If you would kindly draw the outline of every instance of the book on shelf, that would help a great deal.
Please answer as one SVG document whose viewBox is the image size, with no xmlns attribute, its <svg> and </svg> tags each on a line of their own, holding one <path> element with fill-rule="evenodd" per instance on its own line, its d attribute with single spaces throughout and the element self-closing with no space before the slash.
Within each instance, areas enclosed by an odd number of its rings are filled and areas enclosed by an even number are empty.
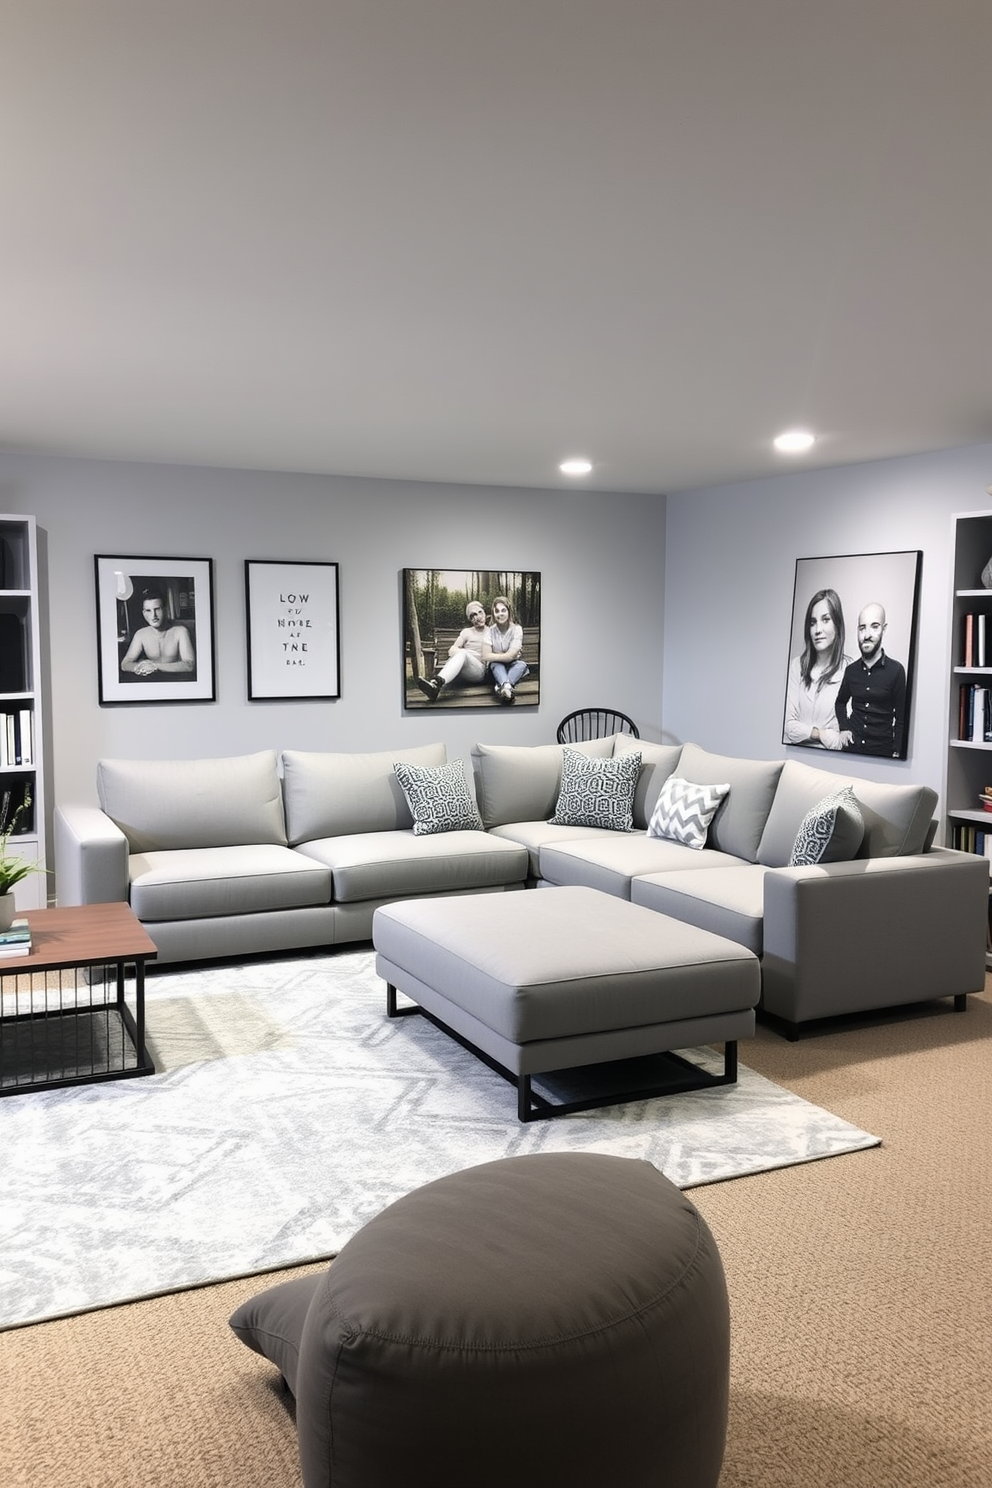
<svg viewBox="0 0 992 1488">
<path fill-rule="evenodd" d="M 988 621 L 985 612 L 969 612 L 963 616 L 962 635 L 962 665 L 966 668 L 984 668 L 988 663 L 987 631 Z"/>
<path fill-rule="evenodd" d="M 962 684 L 959 693 L 958 739 L 963 742 L 980 743 L 992 742 L 992 688 L 973 684 Z"/>
</svg>

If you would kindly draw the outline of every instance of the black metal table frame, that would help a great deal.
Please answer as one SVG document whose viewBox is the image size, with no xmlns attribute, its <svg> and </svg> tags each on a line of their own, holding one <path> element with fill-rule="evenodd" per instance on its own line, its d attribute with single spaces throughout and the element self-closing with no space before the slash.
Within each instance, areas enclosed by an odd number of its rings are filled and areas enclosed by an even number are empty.
<svg viewBox="0 0 992 1488">
<path fill-rule="evenodd" d="M 125 956 L 120 958 L 101 956 L 94 958 L 78 958 L 31 967 L 20 965 L 7 971 L 0 961 L 0 993 L 5 978 L 18 976 L 43 977 L 52 973 L 70 971 L 81 972 L 98 966 L 104 969 L 104 987 L 112 980 L 106 973 L 115 970 L 116 996 L 111 1000 L 65 1008 L 0 1015 L 0 1036 L 5 1025 L 25 1026 L 34 1023 L 51 1024 L 54 1019 L 66 1020 L 93 1014 L 116 1012 L 137 1060 L 133 1067 L 110 1068 L 52 1078 L 31 1079 L 0 1084 L 0 1097 L 33 1091 L 61 1088 L 154 1074 L 155 1068 L 145 1044 L 145 957 Z M 133 1015 L 127 1001 L 127 968 L 134 968 L 134 993 L 135 1011 Z M 49 997 L 49 988 L 30 991 L 29 996 Z"/>
</svg>

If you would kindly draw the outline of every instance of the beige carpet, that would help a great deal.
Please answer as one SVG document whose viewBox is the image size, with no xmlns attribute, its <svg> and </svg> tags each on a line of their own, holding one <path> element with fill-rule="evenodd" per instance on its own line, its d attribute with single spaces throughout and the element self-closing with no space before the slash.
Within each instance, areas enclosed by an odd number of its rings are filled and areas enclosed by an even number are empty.
<svg viewBox="0 0 992 1488">
<path fill-rule="evenodd" d="M 693 1190 L 692 1196 L 715 1232 L 727 1271 L 733 1316 L 731 1421 L 721 1488 L 988 1488 L 992 1481 L 992 1202 L 989 1173 L 992 1066 L 992 1000 L 987 989 L 964 1016 L 941 1010 L 789 1044 L 762 1030 L 745 1052 L 752 1068 L 883 1138 L 880 1148 Z M 0 1413 L 3 1417 L 2 1476 L 6 1488 L 300 1488 L 294 1425 L 268 1366 L 236 1341 L 225 1323 L 232 1308 L 274 1278 L 250 1279 L 0 1333 Z"/>
</svg>

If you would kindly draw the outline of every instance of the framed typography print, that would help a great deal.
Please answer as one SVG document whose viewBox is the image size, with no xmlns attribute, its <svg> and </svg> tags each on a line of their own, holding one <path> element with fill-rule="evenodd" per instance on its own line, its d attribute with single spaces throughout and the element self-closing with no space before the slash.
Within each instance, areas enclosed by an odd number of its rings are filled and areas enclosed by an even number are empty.
<svg viewBox="0 0 992 1488">
<path fill-rule="evenodd" d="M 245 567 L 247 633 L 248 698 L 252 701 L 271 699 L 321 700 L 340 697 L 338 565 L 334 562 L 246 560 Z"/>
<path fill-rule="evenodd" d="M 99 700 L 101 705 L 215 700 L 212 559 L 95 556 L 98 652 Z"/>
<path fill-rule="evenodd" d="M 541 574 L 527 571 L 404 569 L 402 576 L 402 673 L 404 706 L 412 711 L 438 708 L 496 708 L 536 706 L 540 700 Z"/>
<path fill-rule="evenodd" d="M 799 747 L 886 758 L 907 758 L 922 554 L 914 551 L 797 559 L 783 727 L 783 743 Z"/>
</svg>

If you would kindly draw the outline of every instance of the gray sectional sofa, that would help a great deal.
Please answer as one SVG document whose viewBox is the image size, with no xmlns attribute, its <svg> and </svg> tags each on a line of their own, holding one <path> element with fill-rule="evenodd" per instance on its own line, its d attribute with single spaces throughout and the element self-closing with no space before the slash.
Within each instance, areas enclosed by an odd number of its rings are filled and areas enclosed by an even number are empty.
<svg viewBox="0 0 992 1488">
<path fill-rule="evenodd" d="M 446 763 L 443 744 L 378 753 L 344 754 L 285 751 L 279 760 L 271 750 L 233 758 L 186 761 L 103 760 L 98 767 L 99 807 L 59 806 L 55 820 L 57 891 L 60 905 L 128 900 L 158 948 L 160 963 L 327 946 L 370 938 L 375 907 L 402 897 L 523 889 L 528 867 L 525 848 L 472 829 L 418 837 L 394 770 L 396 760 L 430 768 Z"/>
<path fill-rule="evenodd" d="M 266 752 L 218 761 L 102 761 L 97 772 L 100 807 L 60 806 L 56 813 L 57 889 L 61 904 L 128 899 L 158 947 L 161 962 L 318 947 L 369 939 L 374 909 L 396 899 L 579 884 L 630 900 L 745 945 L 761 958 L 763 1009 L 791 1032 L 810 1020 L 943 997 L 963 998 L 984 987 L 988 867 L 982 858 L 932 846 L 936 794 L 926 786 L 884 784 L 821 770 L 795 760 L 757 761 L 712 754 L 694 744 L 665 746 L 621 735 L 577 746 L 588 762 L 639 754 L 628 832 L 586 822 L 583 810 L 554 821 L 562 777 L 562 746 L 477 745 L 471 754 L 472 822 L 420 835 L 393 767 L 398 760 L 430 773 L 446 763 L 443 744 L 363 754 L 295 752 Z M 844 784 L 852 786 L 864 833 L 837 860 L 790 867 L 795 841 L 811 809 Z M 662 788 L 673 778 L 729 787 L 700 849 L 648 832 Z"/>
<path fill-rule="evenodd" d="M 527 845 L 536 881 L 544 885 L 583 885 L 626 898 L 745 945 L 762 960 L 762 1010 L 780 1020 L 786 1033 L 817 1019 L 952 996 L 959 1000 L 984 988 L 989 865 L 977 856 L 932 846 L 936 793 L 927 786 L 880 783 L 825 771 L 795 760 L 759 761 L 712 754 L 693 743 L 666 747 L 618 734 L 613 754 L 639 752 L 642 760 L 630 834 L 555 826 L 533 819 L 537 779 L 547 768 L 528 750 L 479 745 L 473 755 L 481 814 L 490 833 Z M 851 785 L 861 810 L 865 832 L 852 859 L 790 868 L 793 847 L 808 812 L 842 785 Z M 730 784 L 729 792 L 710 824 L 706 846 L 700 849 L 645 834 L 663 785 L 673 775 L 701 784 Z"/>
</svg>

